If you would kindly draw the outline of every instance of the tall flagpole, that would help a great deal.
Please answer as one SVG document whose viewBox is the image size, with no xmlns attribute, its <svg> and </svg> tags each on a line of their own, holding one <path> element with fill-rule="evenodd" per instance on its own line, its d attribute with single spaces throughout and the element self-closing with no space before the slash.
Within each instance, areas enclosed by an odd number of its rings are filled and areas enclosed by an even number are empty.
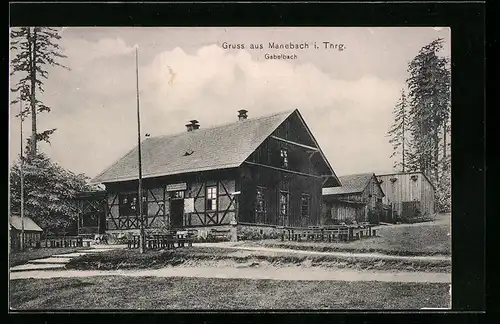
<svg viewBox="0 0 500 324">
<path fill-rule="evenodd" d="M 20 208 L 21 224 L 21 241 L 20 239 L 21 246 L 21 250 L 24 250 L 24 173 L 23 166 L 24 162 L 23 153 L 23 117 L 22 104 L 22 100 L 20 97 L 20 136 L 21 140 L 20 149 L 20 158 L 21 156 L 20 165 L 20 204 L 21 204 Z"/>
<path fill-rule="evenodd" d="M 137 106 L 138 144 L 138 166 L 139 170 L 138 187 L 138 198 L 139 212 L 140 234 L 140 253 L 144 253 L 145 247 L 145 238 L 144 227 L 143 212 L 143 208 L 142 177 L 142 171 L 141 148 L 141 141 L 140 118 L 139 84 L 138 63 L 138 45 L 136 45 L 136 86 Z"/>
</svg>

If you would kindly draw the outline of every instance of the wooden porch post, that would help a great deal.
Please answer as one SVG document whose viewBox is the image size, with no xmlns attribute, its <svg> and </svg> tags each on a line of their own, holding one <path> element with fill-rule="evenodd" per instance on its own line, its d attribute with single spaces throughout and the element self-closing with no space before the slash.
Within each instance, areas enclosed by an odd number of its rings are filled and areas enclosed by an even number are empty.
<svg viewBox="0 0 500 324">
<path fill-rule="evenodd" d="M 24 168 L 23 145 L 23 120 L 22 101 L 20 96 L 19 102 L 20 100 L 20 143 L 21 141 L 20 148 L 20 159 L 21 157 L 20 164 L 20 202 L 21 206 L 20 207 L 21 226 L 20 251 L 24 250 L 24 172 L 23 168 Z"/>
</svg>

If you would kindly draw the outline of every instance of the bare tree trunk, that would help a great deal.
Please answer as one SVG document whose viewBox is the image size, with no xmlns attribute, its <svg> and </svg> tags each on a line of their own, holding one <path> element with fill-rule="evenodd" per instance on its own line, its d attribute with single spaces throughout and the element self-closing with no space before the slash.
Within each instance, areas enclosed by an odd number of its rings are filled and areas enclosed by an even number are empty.
<svg viewBox="0 0 500 324">
<path fill-rule="evenodd" d="M 24 151 L 23 142 L 23 117 L 22 100 L 20 95 L 20 143 L 21 141 L 20 150 L 20 203 L 21 203 L 20 207 L 21 225 L 21 251 L 23 251 L 25 245 L 24 238 L 25 234 L 24 217 L 24 172 L 23 168 L 24 164 L 23 149 Z"/>
<path fill-rule="evenodd" d="M 420 150 L 419 155 L 420 171 L 424 173 L 426 172 L 426 168 L 425 164 L 424 155 L 423 157 L 424 152 L 423 147 L 424 149 L 423 142 L 423 119 L 421 113 L 420 114 L 420 121 L 419 119 L 420 127 L 419 131 L 420 133 L 420 138 L 418 139 L 419 143 L 419 148 Z"/>
<path fill-rule="evenodd" d="M 31 83 L 30 90 L 30 101 L 31 113 L 32 129 L 32 133 L 30 143 L 30 153 L 31 157 L 35 156 L 37 152 L 37 125 L 36 94 L 36 29 L 34 29 L 32 37 L 30 37 L 31 29 L 32 28 L 28 28 L 28 38 L 32 38 L 32 41 L 29 42 L 29 52 L 30 60 L 29 58 L 30 68 L 30 79 Z"/>
<path fill-rule="evenodd" d="M 435 130 L 434 143 L 434 161 L 435 179 L 436 183 L 434 184 L 438 184 L 439 182 L 439 169 L 440 165 L 439 160 L 439 130 L 437 129 Z"/>
<path fill-rule="evenodd" d="M 403 108 L 402 123 L 402 171 L 404 174 L 405 170 L 405 139 L 406 141 L 405 132 L 405 118 L 406 102 L 403 101 L 403 105 L 402 110 Z"/>
</svg>

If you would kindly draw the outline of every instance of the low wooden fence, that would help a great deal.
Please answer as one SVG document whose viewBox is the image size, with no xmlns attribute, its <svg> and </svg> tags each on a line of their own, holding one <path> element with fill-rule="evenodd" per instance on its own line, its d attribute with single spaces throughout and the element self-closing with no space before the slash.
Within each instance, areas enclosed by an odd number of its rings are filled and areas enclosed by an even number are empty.
<svg viewBox="0 0 500 324">
<path fill-rule="evenodd" d="M 24 242 L 24 248 L 40 248 L 40 241 L 38 240 L 26 239 Z M 21 245 L 20 238 L 14 238 L 16 239 L 11 239 L 10 245 L 12 251 L 16 251 L 20 250 Z"/>
<path fill-rule="evenodd" d="M 351 241 L 363 238 L 364 237 L 370 237 L 376 235 L 376 231 L 372 229 L 372 225 L 335 225 L 331 226 L 301 228 L 293 227 L 286 227 L 282 228 L 281 237 L 282 241 L 288 240 L 293 241 L 326 241 L 330 242 L 339 241 Z"/>
<path fill-rule="evenodd" d="M 75 236 L 67 236 L 63 237 L 54 237 L 42 239 L 40 242 L 40 247 L 45 248 L 71 247 L 82 247 L 84 246 L 84 242 L 83 237 Z M 89 247 L 90 243 L 91 242 L 86 242 Z"/>
</svg>

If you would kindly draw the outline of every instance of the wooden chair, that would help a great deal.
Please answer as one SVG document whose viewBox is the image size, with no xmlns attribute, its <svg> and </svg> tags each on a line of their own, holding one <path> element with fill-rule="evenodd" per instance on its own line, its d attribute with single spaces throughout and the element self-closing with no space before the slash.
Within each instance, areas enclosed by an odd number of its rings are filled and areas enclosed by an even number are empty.
<svg viewBox="0 0 500 324">
<path fill-rule="evenodd" d="M 197 237 L 197 234 L 193 233 L 188 233 L 187 237 L 186 238 L 186 242 L 188 246 L 188 247 L 192 247 L 194 241 Z"/>
</svg>

